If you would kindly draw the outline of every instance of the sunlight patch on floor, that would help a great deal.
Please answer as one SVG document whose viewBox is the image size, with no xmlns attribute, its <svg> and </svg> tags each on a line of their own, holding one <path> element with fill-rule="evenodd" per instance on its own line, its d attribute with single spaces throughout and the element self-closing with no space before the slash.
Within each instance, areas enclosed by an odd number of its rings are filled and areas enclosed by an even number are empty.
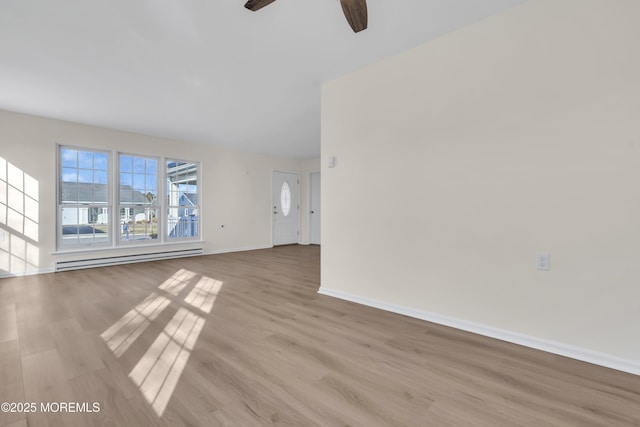
<svg viewBox="0 0 640 427">
<path fill-rule="evenodd" d="M 129 376 L 140 389 L 147 402 L 151 404 L 158 417 L 163 414 L 205 323 L 205 319 L 184 308 L 180 308 L 131 372 Z"/>
<path fill-rule="evenodd" d="M 192 278 L 196 276 L 196 273 L 183 269 L 181 269 L 159 286 L 159 289 L 163 290 L 176 296 L 185 288 Z"/>
<path fill-rule="evenodd" d="M 207 277 L 202 277 L 185 299 L 185 302 L 198 309 L 208 314 L 212 309 L 218 293 L 222 286 L 223 282 Z"/>
<path fill-rule="evenodd" d="M 184 299 L 180 302 L 176 298 L 198 274 L 181 268 L 158 287 L 164 294 L 155 291 L 100 335 L 117 358 L 121 357 L 141 335 L 171 303 L 180 305 L 177 311 L 129 374 L 129 378 L 133 381 L 158 416 L 162 417 L 206 322 L 205 315 L 211 313 L 216 299 L 224 283 L 202 275 Z M 194 313 L 191 308 L 199 310 L 201 315 Z"/>
<path fill-rule="evenodd" d="M 101 336 L 113 353 L 118 357 L 122 356 L 131 345 L 160 314 L 169 304 L 170 300 L 153 292 L 141 303 L 127 313 L 119 320 L 102 334 Z"/>
</svg>

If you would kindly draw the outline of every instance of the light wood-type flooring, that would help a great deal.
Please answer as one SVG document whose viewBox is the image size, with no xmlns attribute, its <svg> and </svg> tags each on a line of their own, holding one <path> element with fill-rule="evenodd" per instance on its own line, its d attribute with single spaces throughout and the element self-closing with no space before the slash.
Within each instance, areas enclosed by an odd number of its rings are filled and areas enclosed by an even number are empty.
<svg viewBox="0 0 640 427">
<path fill-rule="evenodd" d="M 6 279 L 0 279 L 0 402 L 54 403 L 69 402 L 98 404 L 100 412 L 72 412 L 0 413 L 0 426 L 261 426 L 266 425 L 319 426 L 640 426 L 640 377 L 603 368 L 317 294 L 320 272 L 320 248 L 311 246 L 287 246 L 272 249 Z"/>
</svg>

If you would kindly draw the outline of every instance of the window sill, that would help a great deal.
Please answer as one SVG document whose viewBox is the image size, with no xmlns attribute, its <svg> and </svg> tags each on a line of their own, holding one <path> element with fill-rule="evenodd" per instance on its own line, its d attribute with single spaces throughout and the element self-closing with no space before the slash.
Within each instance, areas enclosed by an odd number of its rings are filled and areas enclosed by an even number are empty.
<svg viewBox="0 0 640 427">
<path fill-rule="evenodd" d="M 130 252 L 135 249 L 156 248 L 171 247 L 189 245 L 201 245 L 206 242 L 203 240 L 182 240 L 182 241 L 166 243 L 151 243 L 135 245 L 110 246 L 106 247 L 89 247 L 82 249 L 59 250 L 51 253 L 54 256 L 60 256 L 91 253 L 112 252 L 122 252 L 126 251 Z"/>
</svg>

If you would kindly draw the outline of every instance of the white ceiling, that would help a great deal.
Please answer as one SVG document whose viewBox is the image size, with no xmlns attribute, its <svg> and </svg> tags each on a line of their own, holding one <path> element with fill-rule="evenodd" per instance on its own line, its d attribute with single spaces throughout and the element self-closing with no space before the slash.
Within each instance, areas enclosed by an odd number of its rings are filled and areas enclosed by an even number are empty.
<svg viewBox="0 0 640 427">
<path fill-rule="evenodd" d="M 312 158 L 320 155 L 320 88 L 322 83 L 499 12 L 524 0 L 368 0 L 369 28 L 355 35 L 345 20 L 338 0 L 280 0 L 255 13 L 244 8 L 244 0 L 1 0 L 0 5 L 0 108 L 25 113 L 188 141 L 295 158 Z"/>
</svg>

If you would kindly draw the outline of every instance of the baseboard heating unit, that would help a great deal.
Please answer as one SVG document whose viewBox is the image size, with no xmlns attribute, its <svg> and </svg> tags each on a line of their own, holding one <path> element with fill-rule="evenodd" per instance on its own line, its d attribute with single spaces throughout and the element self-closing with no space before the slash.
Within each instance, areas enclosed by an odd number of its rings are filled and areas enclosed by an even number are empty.
<svg viewBox="0 0 640 427">
<path fill-rule="evenodd" d="M 100 257 L 96 257 L 88 259 L 57 261 L 55 264 L 55 271 L 58 272 L 81 269 L 118 265 L 141 262 L 180 258 L 202 255 L 205 253 L 203 248 L 196 249 L 176 250 L 150 253 Z"/>
</svg>

